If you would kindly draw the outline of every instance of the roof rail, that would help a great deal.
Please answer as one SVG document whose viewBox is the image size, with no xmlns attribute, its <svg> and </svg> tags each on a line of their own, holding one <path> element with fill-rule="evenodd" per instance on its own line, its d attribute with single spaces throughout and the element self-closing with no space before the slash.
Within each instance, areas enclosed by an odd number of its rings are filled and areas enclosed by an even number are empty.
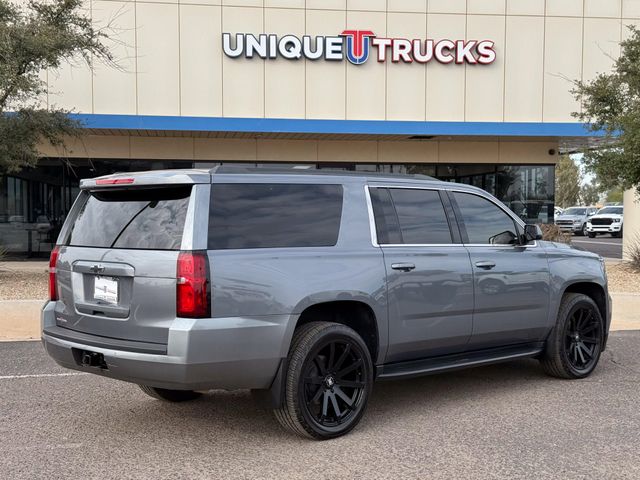
<svg viewBox="0 0 640 480">
<path fill-rule="evenodd" d="M 435 181 L 440 181 L 436 178 L 421 174 L 401 174 L 378 172 L 356 171 L 349 171 L 338 168 L 326 168 L 318 169 L 313 165 L 305 166 L 307 165 L 293 164 L 290 166 L 264 166 L 258 167 L 243 165 L 237 165 L 223 164 L 210 169 L 211 175 L 220 174 L 287 174 L 296 175 L 341 176 L 360 177 L 364 178 L 369 177 L 398 178 L 415 179 Z"/>
</svg>

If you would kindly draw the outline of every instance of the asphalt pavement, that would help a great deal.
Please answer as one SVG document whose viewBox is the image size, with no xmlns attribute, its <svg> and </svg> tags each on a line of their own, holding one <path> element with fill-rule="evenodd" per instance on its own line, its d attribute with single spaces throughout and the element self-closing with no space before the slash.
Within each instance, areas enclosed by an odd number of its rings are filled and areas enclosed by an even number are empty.
<svg viewBox="0 0 640 480">
<path fill-rule="evenodd" d="M 367 479 L 376 478 L 487 478 L 640 479 L 638 452 L 640 441 L 640 356 L 640 331 L 614 332 L 600 365 L 590 378 L 576 382 L 546 377 L 534 359 L 410 380 L 377 384 L 362 423 L 348 436 L 325 442 L 307 441 L 283 432 L 269 413 L 254 405 L 248 392 L 212 391 L 193 403 L 168 404 L 147 397 L 136 386 L 100 377 L 63 370 L 49 360 L 38 342 L 0 342 L 0 474 L 3 479 L 114 478 L 192 479 L 261 478 Z"/>
<path fill-rule="evenodd" d="M 606 258 L 621 259 L 622 257 L 622 238 L 614 238 L 607 234 L 608 235 L 600 235 L 592 239 L 588 237 L 573 236 L 572 240 L 572 244 L 584 249 L 598 254 Z"/>
</svg>

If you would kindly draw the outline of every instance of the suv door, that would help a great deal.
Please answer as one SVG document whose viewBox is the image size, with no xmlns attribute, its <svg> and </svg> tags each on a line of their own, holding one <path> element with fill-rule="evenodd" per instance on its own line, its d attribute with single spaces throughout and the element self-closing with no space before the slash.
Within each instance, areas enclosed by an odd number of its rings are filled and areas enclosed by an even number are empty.
<svg viewBox="0 0 640 480">
<path fill-rule="evenodd" d="M 474 349 L 542 340 L 548 329 L 549 293 L 550 278 L 547 258 L 543 249 L 536 244 L 520 245 L 520 230 L 513 217 L 503 208 L 486 197 L 470 192 L 453 191 L 449 193 L 459 224 L 461 235 L 470 255 L 473 268 L 475 298 L 473 318 L 473 334 L 469 346 Z"/>
<path fill-rule="evenodd" d="M 382 249 L 386 268 L 389 312 L 389 343 L 386 362 L 396 362 L 464 350 L 472 332 L 473 286 L 471 265 L 468 252 L 461 243 L 458 231 L 449 224 L 440 191 L 431 189 L 369 186 L 375 222 L 374 242 Z M 445 196 L 446 206 L 450 206 Z"/>
</svg>

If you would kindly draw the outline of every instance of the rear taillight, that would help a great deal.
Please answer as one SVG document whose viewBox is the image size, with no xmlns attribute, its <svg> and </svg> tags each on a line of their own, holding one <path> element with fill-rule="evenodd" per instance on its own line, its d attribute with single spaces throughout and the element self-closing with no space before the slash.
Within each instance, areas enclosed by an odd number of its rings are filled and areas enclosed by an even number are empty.
<svg viewBox="0 0 640 480">
<path fill-rule="evenodd" d="M 51 301 L 55 301 L 59 299 L 58 298 L 56 283 L 56 267 L 60 248 L 57 244 L 53 249 L 50 256 L 49 269 L 49 297 Z"/>
<path fill-rule="evenodd" d="M 192 252 L 180 252 L 177 262 L 176 312 L 178 317 L 199 318 L 203 318 L 210 317 L 211 310 L 210 305 L 209 273 L 208 258 L 206 252 L 200 251 Z"/>
<path fill-rule="evenodd" d="M 130 184 L 134 183 L 134 179 L 132 178 L 117 178 L 115 179 L 100 179 L 96 180 L 96 185 L 119 185 Z"/>
</svg>

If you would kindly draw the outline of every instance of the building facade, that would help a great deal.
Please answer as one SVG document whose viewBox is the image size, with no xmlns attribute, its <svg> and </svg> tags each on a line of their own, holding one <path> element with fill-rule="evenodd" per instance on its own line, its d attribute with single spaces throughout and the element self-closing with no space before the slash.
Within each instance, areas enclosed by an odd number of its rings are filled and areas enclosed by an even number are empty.
<svg viewBox="0 0 640 480">
<path fill-rule="evenodd" d="M 96 63 L 92 69 L 79 62 L 41 74 L 49 89 L 41 104 L 72 109 L 88 134 L 59 150 L 43 144 L 40 166 L 0 178 L 0 244 L 12 252 L 46 254 L 75 196 L 79 179 L 107 173 L 158 168 L 204 167 L 227 162 L 406 173 L 423 173 L 447 180 L 473 184 L 492 192 L 526 221 L 553 221 L 554 167 L 560 151 L 571 151 L 598 140 L 570 115 L 581 107 L 570 92 L 573 80 L 593 78 L 597 73 L 609 71 L 630 25 L 640 25 L 640 0 L 159 0 L 133 1 L 87 0 L 85 9 L 98 27 L 106 29 L 117 66 Z"/>
</svg>

